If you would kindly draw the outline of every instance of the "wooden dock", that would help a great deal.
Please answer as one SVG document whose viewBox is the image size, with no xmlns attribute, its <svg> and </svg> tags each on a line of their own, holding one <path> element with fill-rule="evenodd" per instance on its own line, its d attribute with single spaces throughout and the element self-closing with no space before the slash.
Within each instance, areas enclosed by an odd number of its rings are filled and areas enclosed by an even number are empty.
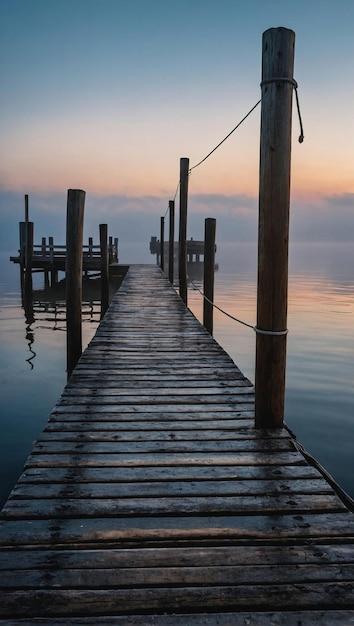
<svg viewBox="0 0 354 626">
<path fill-rule="evenodd" d="M 18 255 L 14 256 L 10 256 L 10 261 L 20 265 L 22 273 L 28 266 L 30 273 L 43 272 L 45 276 L 45 284 L 53 286 L 58 282 L 58 272 L 66 272 L 67 246 L 55 244 L 51 236 L 48 241 L 43 237 L 41 245 L 30 245 L 28 255 L 26 251 L 25 223 L 20 221 L 20 244 Z M 90 236 L 88 245 L 83 245 L 82 254 L 82 268 L 85 275 L 87 275 L 91 272 L 100 272 L 102 268 L 102 254 L 101 245 L 95 244 Z M 118 266 L 118 238 L 109 237 L 108 256 L 109 272 L 114 273 Z M 31 231 L 33 237 L 33 227 Z"/>
<path fill-rule="evenodd" d="M 3 509 L 0 530 L 0 624 L 43 624 L 55 626 L 73 624 L 101 624 L 137 626 L 201 626 L 350 624 L 354 622 L 354 515 L 321 474 L 301 452 L 296 441 L 286 429 L 267 431 L 254 429 L 254 389 L 233 362 L 191 314 L 157 266 L 131 266 L 95 336 L 79 362 L 26 463 L 25 469 Z"/>
</svg>

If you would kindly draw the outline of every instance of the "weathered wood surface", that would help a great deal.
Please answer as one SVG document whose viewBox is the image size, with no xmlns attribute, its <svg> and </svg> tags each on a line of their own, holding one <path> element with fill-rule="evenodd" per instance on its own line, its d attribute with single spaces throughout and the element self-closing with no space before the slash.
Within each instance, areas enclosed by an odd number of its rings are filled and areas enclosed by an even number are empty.
<svg viewBox="0 0 354 626">
<path fill-rule="evenodd" d="M 348 624 L 354 621 L 354 516 L 315 467 L 310 466 L 286 429 L 254 430 L 254 388 L 225 353 L 193 317 L 157 266 L 132 266 L 88 349 L 84 352 L 44 430 L 35 443 L 23 473 L 3 509 L 0 525 L 0 624 L 112 624 L 132 626 L 276 625 Z"/>
</svg>

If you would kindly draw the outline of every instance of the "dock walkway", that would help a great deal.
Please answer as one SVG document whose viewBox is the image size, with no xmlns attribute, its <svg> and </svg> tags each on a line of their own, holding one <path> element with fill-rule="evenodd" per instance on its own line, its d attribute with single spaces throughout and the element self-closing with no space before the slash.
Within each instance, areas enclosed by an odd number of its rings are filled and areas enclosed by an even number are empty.
<svg viewBox="0 0 354 626">
<path fill-rule="evenodd" d="M 131 266 L 93 340 L 83 354 L 26 463 L 25 469 L 3 509 L 0 530 L 0 624 L 82 624 L 142 626 L 201 626 L 349 624 L 354 622 L 354 515 L 316 468 L 310 465 L 287 430 L 263 431 L 254 430 L 254 393 L 252 385 L 184 305 L 157 266 Z"/>
</svg>

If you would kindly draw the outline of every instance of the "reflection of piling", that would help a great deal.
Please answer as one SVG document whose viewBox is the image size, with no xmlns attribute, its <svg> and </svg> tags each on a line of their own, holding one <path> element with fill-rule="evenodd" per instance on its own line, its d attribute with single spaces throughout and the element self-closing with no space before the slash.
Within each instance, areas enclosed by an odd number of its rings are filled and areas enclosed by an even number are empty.
<svg viewBox="0 0 354 626">
<path fill-rule="evenodd" d="M 66 249 L 66 290 L 67 312 L 67 376 L 69 378 L 82 352 L 82 336 L 81 321 L 82 299 L 82 275 L 83 257 L 82 253 L 85 192 L 81 190 L 68 189 L 67 206 Z"/>
</svg>

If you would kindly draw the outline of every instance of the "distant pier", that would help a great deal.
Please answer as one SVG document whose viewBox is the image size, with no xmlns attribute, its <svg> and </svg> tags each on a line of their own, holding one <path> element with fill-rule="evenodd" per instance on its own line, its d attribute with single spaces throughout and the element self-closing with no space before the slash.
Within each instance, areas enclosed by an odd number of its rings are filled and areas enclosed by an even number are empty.
<svg viewBox="0 0 354 626">
<path fill-rule="evenodd" d="M 41 244 L 34 245 L 25 236 L 25 223 L 20 221 L 20 243 L 18 255 L 10 257 L 10 261 L 20 265 L 21 271 L 21 275 L 26 272 L 27 267 L 31 273 L 39 272 L 43 272 L 45 286 L 53 285 L 58 282 L 58 271 L 66 272 L 67 245 L 59 245 L 55 243 L 52 237 L 46 238 L 42 238 Z M 86 276 L 91 272 L 100 272 L 102 255 L 100 244 L 94 244 L 91 236 L 87 245 L 83 245 L 83 271 Z M 119 261 L 118 256 L 118 238 L 109 237 L 108 250 L 109 259 L 108 260 L 110 268 L 117 265 Z"/>
<path fill-rule="evenodd" d="M 188 263 L 199 263 L 204 261 L 205 241 L 203 240 L 195 240 L 192 238 L 186 241 L 187 247 L 187 259 Z M 161 243 L 156 236 L 152 236 L 150 242 L 150 253 L 156 255 L 156 263 L 160 265 L 161 251 Z M 169 241 L 163 243 L 164 252 L 164 256 L 167 262 L 169 251 Z M 177 260 L 178 254 L 179 243 L 174 241 L 174 256 Z"/>
</svg>

